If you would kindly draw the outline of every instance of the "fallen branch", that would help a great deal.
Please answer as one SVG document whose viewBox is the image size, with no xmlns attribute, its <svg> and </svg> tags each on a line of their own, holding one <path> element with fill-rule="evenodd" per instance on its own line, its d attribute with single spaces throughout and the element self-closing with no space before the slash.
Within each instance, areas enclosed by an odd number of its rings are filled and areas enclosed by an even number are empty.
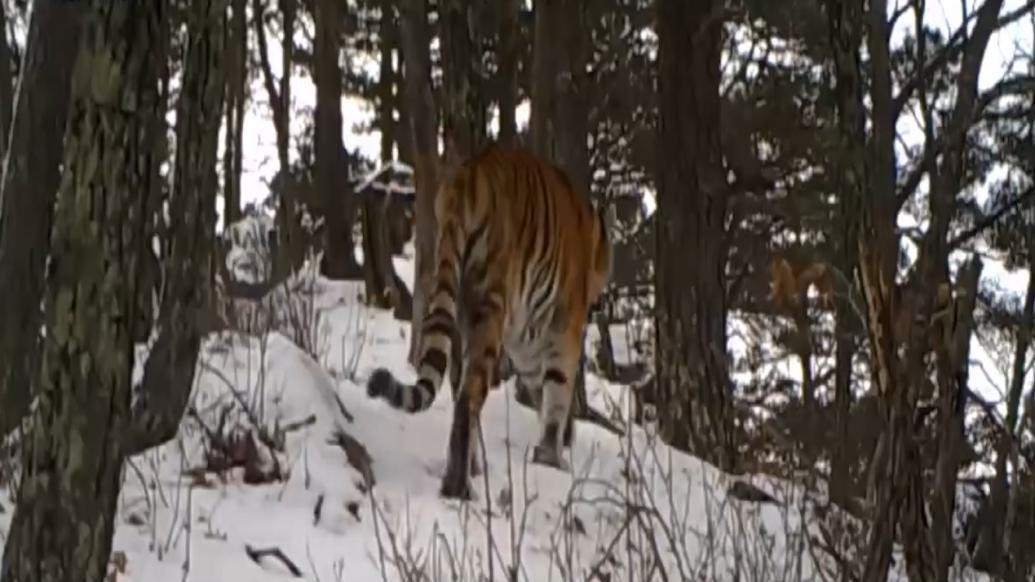
<svg viewBox="0 0 1035 582">
<path fill-rule="evenodd" d="M 315 424 L 317 418 L 315 414 L 312 414 L 301 420 L 285 424 L 281 429 L 281 432 L 286 434 L 305 427 Z"/>
<path fill-rule="evenodd" d="M 284 554 L 284 552 L 278 547 L 266 548 L 258 549 L 246 544 L 245 551 L 249 558 L 254 562 L 261 567 L 261 559 L 269 557 L 279 560 L 289 571 L 295 577 L 302 578 L 302 572 L 294 562 Z"/>
<path fill-rule="evenodd" d="M 345 452 L 348 463 L 358 471 L 362 475 L 367 491 L 371 491 L 376 483 L 372 467 L 373 461 L 371 456 L 363 444 L 345 431 L 339 429 L 334 432 L 329 440 L 329 444 L 337 445 Z"/>
</svg>

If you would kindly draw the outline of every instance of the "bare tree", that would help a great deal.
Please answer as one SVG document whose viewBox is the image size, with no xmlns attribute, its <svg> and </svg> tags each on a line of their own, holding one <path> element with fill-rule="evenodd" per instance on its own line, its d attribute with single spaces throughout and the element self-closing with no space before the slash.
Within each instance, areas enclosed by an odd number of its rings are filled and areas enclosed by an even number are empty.
<svg viewBox="0 0 1035 582">
<path fill-rule="evenodd" d="M 259 58 L 259 66 L 269 102 L 275 131 L 278 162 L 278 179 L 273 187 L 278 196 L 277 222 L 278 250 L 275 259 L 275 278 L 282 278 L 302 261 L 304 251 L 299 216 L 298 201 L 293 193 L 297 191 L 291 177 L 290 152 L 290 128 L 292 93 L 291 73 L 294 66 L 294 38 L 297 16 L 297 0 L 277 0 L 281 19 L 281 74 L 279 81 L 274 75 L 269 57 L 266 27 L 267 0 L 253 0 L 253 15 Z"/>
<path fill-rule="evenodd" d="M 736 455 L 731 388 L 726 362 L 727 315 L 724 271 L 726 262 L 725 230 L 727 187 L 721 154 L 719 93 L 722 2 L 713 1 L 689 3 L 678 0 L 659 0 L 657 24 L 659 47 L 659 125 L 658 150 L 666 153 L 658 158 L 655 275 L 656 366 L 660 425 L 663 438 L 675 447 L 685 448 L 725 469 L 733 469 Z"/>
<path fill-rule="evenodd" d="M 874 379 L 885 425 L 869 468 L 874 516 L 863 580 L 882 580 L 887 576 L 896 530 L 901 532 L 911 580 L 946 580 L 955 556 L 953 528 L 957 479 L 963 443 L 963 419 L 972 313 L 982 263 L 976 258 L 959 271 L 955 285 L 948 278 L 949 226 L 957 211 L 967 130 L 972 124 L 977 92 L 977 76 L 989 37 L 999 24 L 1000 1 L 990 0 L 980 6 L 972 33 L 962 47 L 962 67 L 957 77 L 955 105 L 936 138 L 933 127 L 924 128 L 929 139 L 925 147 L 939 154 L 937 162 L 919 164 L 917 172 L 931 174 L 931 220 L 910 283 L 902 290 L 895 285 L 899 243 L 896 232 L 896 219 L 901 199 L 894 149 L 895 125 L 904 100 L 923 87 L 927 72 L 923 69 L 894 96 L 886 2 L 873 2 L 865 10 L 860 0 L 826 2 L 837 79 L 836 90 L 845 163 L 840 184 L 849 215 L 858 221 L 849 228 L 855 233 Z M 935 352 L 935 386 L 937 390 L 937 452 L 933 483 L 926 483 L 915 413 L 917 402 L 930 391 L 925 357 Z M 870 57 L 872 117 L 871 135 L 867 137 L 861 45 L 864 40 Z M 913 180 L 906 176 L 907 197 Z M 910 317 L 899 317 L 907 309 Z"/>
</svg>

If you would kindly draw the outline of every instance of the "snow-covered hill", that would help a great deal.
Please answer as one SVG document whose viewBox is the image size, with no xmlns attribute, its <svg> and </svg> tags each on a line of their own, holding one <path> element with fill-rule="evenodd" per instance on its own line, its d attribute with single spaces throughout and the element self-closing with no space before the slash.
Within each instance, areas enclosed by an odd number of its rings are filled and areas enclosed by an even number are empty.
<svg viewBox="0 0 1035 582">
<path fill-rule="evenodd" d="M 239 580 L 276 581 L 298 576 L 316 581 L 433 580 L 483 580 L 491 567 L 499 580 L 815 580 L 818 568 L 835 567 L 815 541 L 830 538 L 829 527 L 802 489 L 765 478 L 745 479 L 776 501 L 741 501 L 726 493 L 734 480 L 706 464 L 662 445 L 649 431 L 636 426 L 623 437 L 583 421 L 577 426 L 570 473 L 527 463 L 536 435 L 535 413 L 515 403 L 510 382 L 490 395 L 483 415 L 488 472 L 476 481 L 477 500 L 465 505 L 438 497 L 452 407 L 447 387 L 427 413 L 409 416 L 365 395 L 364 380 L 375 367 L 388 366 L 407 378 L 414 376 L 405 360 L 410 326 L 362 305 L 360 285 L 312 279 L 281 288 L 279 330 L 211 335 L 204 344 L 192 407 L 175 440 L 130 460 L 118 512 L 113 564 L 119 581 Z M 627 399 L 627 389 L 588 375 L 588 388 L 595 407 Z M 315 358 L 295 345 L 301 325 Z M 412 262 L 396 259 L 402 278 L 412 281 Z M 6 531 L 12 504 L 3 497 L 7 512 L 0 514 L 0 532 Z"/>
</svg>

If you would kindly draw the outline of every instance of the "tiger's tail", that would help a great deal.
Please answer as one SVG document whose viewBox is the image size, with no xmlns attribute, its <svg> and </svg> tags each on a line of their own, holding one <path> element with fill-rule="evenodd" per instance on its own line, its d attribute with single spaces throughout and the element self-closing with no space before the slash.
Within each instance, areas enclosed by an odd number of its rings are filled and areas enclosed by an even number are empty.
<svg viewBox="0 0 1035 582">
<path fill-rule="evenodd" d="M 392 407 L 412 413 L 424 411 L 434 402 L 449 364 L 453 335 L 456 328 L 457 298 L 460 276 L 460 247 L 463 236 L 463 226 L 459 221 L 461 214 L 455 207 L 459 204 L 457 188 L 446 180 L 436 195 L 436 214 L 439 221 L 435 272 L 432 279 L 431 296 L 422 322 L 418 348 L 418 378 L 415 384 L 401 383 L 388 369 L 380 368 L 374 371 L 367 383 L 368 397 L 385 399 Z"/>
</svg>

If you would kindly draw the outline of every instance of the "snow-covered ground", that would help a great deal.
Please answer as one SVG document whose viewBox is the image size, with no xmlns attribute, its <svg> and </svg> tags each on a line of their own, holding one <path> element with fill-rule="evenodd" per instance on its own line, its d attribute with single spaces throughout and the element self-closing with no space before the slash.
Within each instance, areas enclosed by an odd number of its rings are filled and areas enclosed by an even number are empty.
<svg viewBox="0 0 1035 582">
<path fill-rule="evenodd" d="M 361 286 L 310 278 L 285 297 L 304 306 L 291 312 L 303 313 L 315 358 L 297 347 L 289 322 L 278 332 L 212 334 L 204 343 L 192 407 L 175 440 L 132 459 L 126 469 L 113 549 L 123 566 L 118 581 L 229 580 L 281 581 L 293 577 L 285 561 L 271 556 L 252 561 L 247 551 L 277 549 L 309 580 L 481 580 L 491 567 L 502 580 L 513 567 L 517 580 L 590 580 L 633 580 L 660 579 L 658 560 L 670 579 L 719 580 L 813 580 L 817 564 L 831 566 L 802 534 L 803 522 L 814 537 L 825 522 L 801 489 L 760 477 L 745 479 L 775 498 L 776 503 L 744 502 L 726 495 L 732 479 L 711 466 L 664 446 L 648 431 L 638 427 L 621 437 L 593 424 L 578 423 L 569 473 L 525 462 L 536 437 L 535 413 L 514 403 L 510 381 L 490 396 L 483 414 L 488 472 L 476 480 L 477 498 L 467 505 L 438 497 L 451 417 L 451 398 L 445 386 L 432 409 L 412 417 L 366 397 L 363 382 L 375 367 L 388 366 L 406 379 L 414 376 L 405 359 L 410 326 L 361 303 Z M 266 445 L 230 447 L 252 465 L 249 478 L 241 467 L 222 472 L 204 470 L 211 432 L 230 433 L 233 427 L 255 428 L 256 424 L 284 445 L 274 454 Z M 370 489 L 334 437 L 343 430 L 369 451 L 374 484 Z M 588 375 L 591 403 L 600 408 L 628 398 L 628 390 Z M 263 483 L 245 483 L 274 469 L 277 464 L 286 478 Z M 412 261 L 401 257 L 395 262 L 403 279 L 412 280 Z M 0 514 L 0 532 L 7 531 L 12 503 L 2 496 L 7 512 Z"/>
</svg>

